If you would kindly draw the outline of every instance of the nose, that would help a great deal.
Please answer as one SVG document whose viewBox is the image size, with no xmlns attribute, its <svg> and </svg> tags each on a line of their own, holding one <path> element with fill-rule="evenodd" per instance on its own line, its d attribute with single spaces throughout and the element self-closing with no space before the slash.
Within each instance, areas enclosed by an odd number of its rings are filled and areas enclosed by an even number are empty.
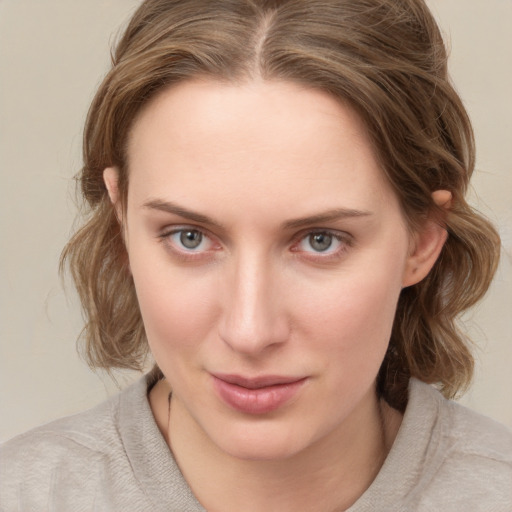
<svg viewBox="0 0 512 512">
<path fill-rule="evenodd" d="M 219 327 L 219 334 L 222 340 L 234 351 L 247 356 L 256 357 L 270 348 L 283 344 L 289 339 L 290 327 L 284 302 L 286 290 L 282 288 L 283 284 L 279 278 L 278 269 L 273 269 L 266 259 L 253 253 L 239 258 L 232 268 L 232 272 L 225 283 L 226 299 L 223 305 L 222 317 Z"/>
</svg>

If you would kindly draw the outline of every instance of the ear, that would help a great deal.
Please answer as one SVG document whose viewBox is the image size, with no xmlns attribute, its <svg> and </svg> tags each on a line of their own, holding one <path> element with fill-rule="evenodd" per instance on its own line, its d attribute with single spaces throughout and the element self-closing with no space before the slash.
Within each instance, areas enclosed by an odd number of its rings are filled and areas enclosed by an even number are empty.
<svg viewBox="0 0 512 512">
<path fill-rule="evenodd" d="M 103 172 L 103 179 L 108 192 L 109 197 L 116 210 L 117 215 L 118 219 L 121 219 L 121 205 L 119 199 L 119 189 L 118 185 L 119 177 L 119 172 L 117 167 L 106 167 Z"/>
<path fill-rule="evenodd" d="M 426 277 L 434 265 L 446 241 L 448 234 L 443 224 L 439 219 L 430 215 L 419 232 L 416 233 L 411 242 L 411 251 L 407 259 L 403 279 L 403 287 L 407 287 L 416 284 Z M 446 211 L 450 209 L 452 196 L 450 192 L 446 190 L 438 190 L 432 193 L 432 198 L 435 204 Z"/>
</svg>

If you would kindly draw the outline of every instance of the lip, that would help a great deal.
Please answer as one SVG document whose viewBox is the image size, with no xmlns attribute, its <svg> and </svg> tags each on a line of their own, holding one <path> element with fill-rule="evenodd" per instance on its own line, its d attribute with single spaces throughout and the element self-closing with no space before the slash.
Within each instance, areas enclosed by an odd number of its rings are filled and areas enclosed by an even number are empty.
<svg viewBox="0 0 512 512">
<path fill-rule="evenodd" d="M 264 414 L 274 411 L 288 403 L 300 390 L 306 381 L 308 377 L 296 377 L 272 375 L 261 376 L 254 378 L 249 378 L 237 375 L 217 374 L 211 374 L 213 378 L 213 386 L 218 396 L 230 407 L 240 412 L 253 415 Z"/>
</svg>

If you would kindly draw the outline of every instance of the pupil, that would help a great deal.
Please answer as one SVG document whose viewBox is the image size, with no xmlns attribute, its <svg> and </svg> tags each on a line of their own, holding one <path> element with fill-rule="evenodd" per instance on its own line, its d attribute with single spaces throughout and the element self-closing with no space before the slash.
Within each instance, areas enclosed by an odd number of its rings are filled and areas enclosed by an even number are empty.
<svg viewBox="0 0 512 512">
<path fill-rule="evenodd" d="M 332 242 L 332 236 L 328 234 L 324 233 L 319 233 L 321 234 L 316 234 L 310 235 L 310 244 L 312 248 L 316 251 L 321 252 L 327 250 L 331 246 Z"/>
<path fill-rule="evenodd" d="M 202 240 L 202 234 L 198 231 L 183 231 L 180 236 L 180 241 L 185 248 L 192 249 L 197 248 L 200 244 Z"/>
</svg>

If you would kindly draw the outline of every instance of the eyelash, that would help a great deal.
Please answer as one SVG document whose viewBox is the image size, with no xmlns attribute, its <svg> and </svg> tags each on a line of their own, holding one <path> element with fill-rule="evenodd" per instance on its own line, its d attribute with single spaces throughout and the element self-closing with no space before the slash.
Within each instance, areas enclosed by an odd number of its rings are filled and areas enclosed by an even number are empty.
<svg viewBox="0 0 512 512">
<path fill-rule="evenodd" d="M 319 262 L 327 262 L 337 260 L 341 258 L 349 248 L 353 246 L 353 237 L 348 233 L 326 229 L 310 229 L 295 236 L 292 242 L 290 249 L 291 253 L 301 253 L 306 259 Z M 173 255 L 184 261 L 194 261 L 198 259 L 204 259 L 212 250 L 201 251 L 187 250 L 184 248 L 177 248 L 175 244 L 171 242 L 171 236 L 188 231 L 200 233 L 202 237 L 208 239 L 215 247 L 213 251 L 219 250 L 222 246 L 214 240 L 205 230 L 195 226 L 177 226 L 158 235 L 158 238 Z M 296 247 L 312 235 L 327 235 L 331 237 L 341 245 L 336 251 L 329 251 L 329 247 L 326 252 L 318 251 L 301 251 Z"/>
</svg>

